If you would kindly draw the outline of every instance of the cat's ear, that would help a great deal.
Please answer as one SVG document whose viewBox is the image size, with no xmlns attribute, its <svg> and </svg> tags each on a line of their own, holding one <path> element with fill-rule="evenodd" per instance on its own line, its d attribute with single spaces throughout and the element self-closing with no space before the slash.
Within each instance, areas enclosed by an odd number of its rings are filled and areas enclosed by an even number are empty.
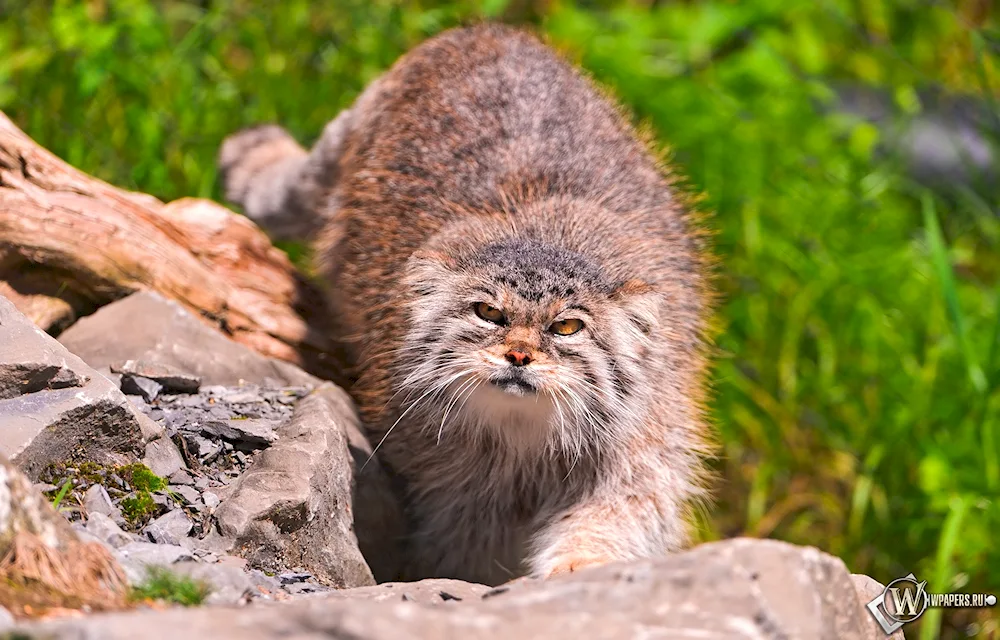
<svg viewBox="0 0 1000 640">
<path fill-rule="evenodd" d="M 634 279 L 625 282 L 614 290 L 612 298 L 624 312 L 628 321 L 632 324 L 643 334 L 649 336 L 659 325 L 662 306 L 664 298 L 662 292 L 644 281 Z"/>
<path fill-rule="evenodd" d="M 411 255 L 405 266 L 404 280 L 417 295 L 424 296 L 430 295 L 440 288 L 449 278 L 454 277 L 457 262 L 453 257 L 443 252 L 432 250 L 418 250 Z"/>
</svg>

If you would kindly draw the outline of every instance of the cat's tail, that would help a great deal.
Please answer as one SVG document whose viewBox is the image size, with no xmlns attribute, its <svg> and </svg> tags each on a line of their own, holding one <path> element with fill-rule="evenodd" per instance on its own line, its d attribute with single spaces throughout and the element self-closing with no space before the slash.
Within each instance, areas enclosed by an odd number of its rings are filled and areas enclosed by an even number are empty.
<svg viewBox="0 0 1000 640">
<path fill-rule="evenodd" d="M 351 122 L 351 110 L 345 110 L 326 126 L 322 135 L 310 151 L 306 150 L 284 129 L 276 125 L 263 125 L 241 130 L 227 137 L 219 149 L 218 164 L 226 199 L 242 207 L 245 214 L 275 239 L 286 240 L 309 240 L 324 224 L 330 214 L 329 199 L 339 177 L 339 160 Z"/>
</svg>

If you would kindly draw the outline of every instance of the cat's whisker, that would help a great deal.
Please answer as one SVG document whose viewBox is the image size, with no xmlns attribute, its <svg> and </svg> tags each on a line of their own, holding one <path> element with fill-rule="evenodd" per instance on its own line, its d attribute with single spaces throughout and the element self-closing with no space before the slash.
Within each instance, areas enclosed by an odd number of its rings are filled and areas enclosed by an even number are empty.
<svg viewBox="0 0 1000 640">
<path fill-rule="evenodd" d="M 452 369 L 460 363 L 457 357 L 440 358 L 427 361 L 418 367 L 399 383 L 399 388 L 389 399 L 383 406 L 383 411 L 402 391 L 409 391 L 408 395 L 403 399 L 403 403 L 407 402 L 412 394 L 419 389 L 421 384 L 425 381 L 435 379 L 440 377 L 442 368 L 448 369 Z"/>
<path fill-rule="evenodd" d="M 362 471 L 366 466 L 374 457 L 379 449 L 401 420 L 425 398 L 429 395 L 442 389 L 462 375 L 461 371 L 460 373 L 454 375 L 450 378 L 444 384 L 433 386 L 426 391 L 413 403 L 403 411 L 399 417 L 387 431 L 373 450 L 373 452 L 362 466 Z"/>
<path fill-rule="evenodd" d="M 456 404 L 467 387 L 474 386 L 477 380 L 476 378 L 471 378 L 463 382 L 446 406 L 438 431 L 437 440 L 437 444 L 440 444 L 442 435 L 444 429 L 445 423 L 452 408 Z"/>
</svg>

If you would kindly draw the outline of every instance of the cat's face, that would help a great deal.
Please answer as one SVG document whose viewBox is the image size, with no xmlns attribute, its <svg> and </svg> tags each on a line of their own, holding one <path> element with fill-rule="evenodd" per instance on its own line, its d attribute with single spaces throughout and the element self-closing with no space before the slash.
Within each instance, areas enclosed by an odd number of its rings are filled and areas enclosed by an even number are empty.
<svg viewBox="0 0 1000 640">
<path fill-rule="evenodd" d="M 633 417 L 648 392 L 646 369 L 650 364 L 652 337 L 658 322 L 658 296 L 634 283 L 610 283 L 597 267 L 581 256 L 532 241 L 515 240 L 486 246 L 471 257 L 458 262 L 416 258 L 407 278 L 417 295 L 411 310 L 405 350 L 399 362 L 399 390 L 412 402 L 422 397 L 427 406 L 441 408 L 440 437 L 446 437 L 449 426 L 496 430 L 522 445 L 530 440 L 573 449 L 604 444 L 621 432 L 620 423 Z"/>
</svg>

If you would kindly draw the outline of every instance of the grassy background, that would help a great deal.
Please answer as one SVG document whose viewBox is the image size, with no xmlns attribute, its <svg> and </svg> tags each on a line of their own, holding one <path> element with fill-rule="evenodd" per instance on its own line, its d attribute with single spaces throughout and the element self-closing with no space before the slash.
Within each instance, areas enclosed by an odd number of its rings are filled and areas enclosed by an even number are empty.
<svg viewBox="0 0 1000 640">
<path fill-rule="evenodd" d="M 723 444 L 718 502 L 705 536 L 763 535 L 816 546 L 843 557 L 849 568 L 887 582 L 913 570 L 933 590 L 1000 591 L 1000 343 L 1000 222 L 996 190 L 954 189 L 934 192 L 906 175 L 897 158 L 879 151 L 887 130 L 833 109 L 834 88 L 845 83 L 883 89 L 901 119 L 921 117 L 927 87 L 993 102 L 1000 91 L 1000 11 L 987 0 L 772 0 L 603 3 L 485 0 L 481 3 L 285 0 L 280 3 L 126 0 L 53 1 L 0 0 L 0 107 L 35 139 L 74 165 L 107 181 L 169 199 L 190 195 L 219 197 L 213 158 L 223 136 L 245 125 L 279 121 L 306 143 L 404 50 L 446 27 L 486 17 L 533 24 L 630 106 L 639 122 L 652 128 L 714 216 L 722 292 L 714 411 Z M 922 638 L 995 635 L 998 610 L 927 613 L 914 631 Z"/>
</svg>

